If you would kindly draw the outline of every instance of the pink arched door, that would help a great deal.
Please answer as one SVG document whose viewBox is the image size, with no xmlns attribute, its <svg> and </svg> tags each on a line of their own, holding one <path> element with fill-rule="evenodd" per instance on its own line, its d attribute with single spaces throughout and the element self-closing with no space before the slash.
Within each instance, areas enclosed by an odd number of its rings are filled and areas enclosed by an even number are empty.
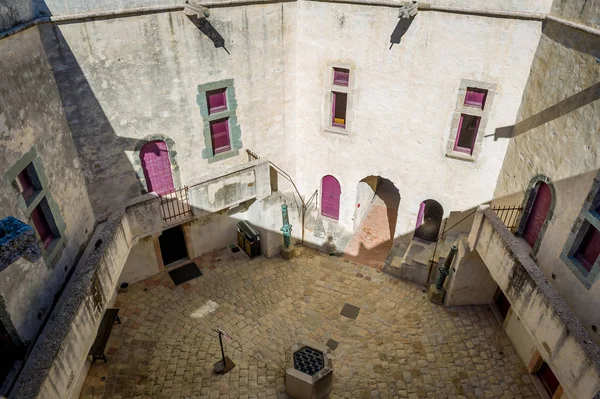
<svg viewBox="0 0 600 399">
<path fill-rule="evenodd" d="M 339 219 L 340 198 L 341 192 L 341 187 L 339 183 L 336 178 L 330 175 L 327 175 L 322 178 L 322 193 L 321 214 L 330 218 Z"/>
<path fill-rule="evenodd" d="M 149 192 L 155 192 L 161 195 L 174 191 L 174 185 L 172 175 L 171 167 L 167 145 L 164 141 L 151 141 L 143 146 L 140 151 L 140 155 L 141 163 Z"/>
<path fill-rule="evenodd" d="M 534 247 L 545 221 L 552 202 L 552 195 L 549 187 L 545 182 L 540 182 L 538 186 L 537 192 L 533 194 L 535 198 L 525 226 L 522 235 L 526 242 L 532 247 Z"/>
</svg>

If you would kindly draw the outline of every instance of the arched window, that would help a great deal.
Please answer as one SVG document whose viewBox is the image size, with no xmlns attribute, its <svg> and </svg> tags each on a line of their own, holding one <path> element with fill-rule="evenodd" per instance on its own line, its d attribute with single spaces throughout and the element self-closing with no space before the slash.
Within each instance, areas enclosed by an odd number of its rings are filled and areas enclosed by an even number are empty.
<svg viewBox="0 0 600 399">
<path fill-rule="evenodd" d="M 435 200 L 428 199 L 422 202 L 420 205 L 414 236 L 429 241 L 436 241 L 439 233 L 443 216 L 443 207 Z"/>
<path fill-rule="evenodd" d="M 321 215 L 335 219 L 339 219 L 340 198 L 341 192 L 341 187 L 337 179 L 331 175 L 327 175 L 322 178 Z"/>
<path fill-rule="evenodd" d="M 537 242 L 549 212 L 552 202 L 552 193 L 550 187 L 545 182 L 539 181 L 531 192 L 527 202 L 526 211 L 527 220 L 522 230 L 522 236 L 529 245 L 533 248 Z"/>
<path fill-rule="evenodd" d="M 167 146 L 164 141 L 157 140 L 146 143 L 140 150 L 140 155 L 141 163 L 149 192 L 155 192 L 161 195 L 174 191 L 174 185 L 172 176 L 171 165 Z"/>
</svg>

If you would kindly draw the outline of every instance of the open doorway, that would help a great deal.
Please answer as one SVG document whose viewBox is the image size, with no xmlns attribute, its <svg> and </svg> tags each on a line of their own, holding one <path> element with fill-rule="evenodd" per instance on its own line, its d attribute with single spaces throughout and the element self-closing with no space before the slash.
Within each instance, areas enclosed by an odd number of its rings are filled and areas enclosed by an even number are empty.
<svg viewBox="0 0 600 399">
<path fill-rule="evenodd" d="M 180 225 L 169 229 L 165 230 L 159 238 L 160 249 L 164 265 L 167 266 L 178 261 L 188 258 L 188 254 L 185 241 L 183 227 Z"/>
<path fill-rule="evenodd" d="M 381 269 L 392 247 L 395 233 L 400 197 L 399 191 L 392 181 L 378 176 L 368 176 L 360 181 L 357 188 L 357 201 L 355 213 L 355 232 L 345 251 L 345 257 L 354 261 L 374 268 Z"/>
</svg>

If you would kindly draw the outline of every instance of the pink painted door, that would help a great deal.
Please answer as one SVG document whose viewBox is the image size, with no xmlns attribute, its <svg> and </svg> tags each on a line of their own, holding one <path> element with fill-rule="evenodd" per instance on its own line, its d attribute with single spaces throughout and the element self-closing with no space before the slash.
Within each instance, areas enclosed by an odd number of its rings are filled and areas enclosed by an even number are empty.
<svg viewBox="0 0 600 399">
<path fill-rule="evenodd" d="M 528 244 L 532 247 L 534 247 L 547 216 L 551 204 L 552 198 L 551 192 L 549 186 L 542 182 L 539 185 L 536 196 L 523 232 L 523 237 Z"/>
<path fill-rule="evenodd" d="M 155 192 L 160 195 L 174 191 L 174 187 L 167 145 L 162 141 L 153 141 L 146 144 L 141 148 L 140 153 L 141 162 L 147 185 L 149 192 Z"/>
<path fill-rule="evenodd" d="M 340 185 L 336 178 L 330 175 L 322 177 L 322 199 L 321 214 L 324 216 L 330 217 L 335 219 L 339 219 L 339 213 L 341 189 Z"/>
</svg>

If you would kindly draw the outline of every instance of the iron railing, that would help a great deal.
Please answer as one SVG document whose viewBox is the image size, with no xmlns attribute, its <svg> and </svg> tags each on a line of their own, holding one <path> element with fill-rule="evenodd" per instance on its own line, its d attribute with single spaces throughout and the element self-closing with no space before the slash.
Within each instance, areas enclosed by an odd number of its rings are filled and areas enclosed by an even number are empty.
<svg viewBox="0 0 600 399">
<path fill-rule="evenodd" d="M 519 224 L 523 208 L 519 206 L 501 206 L 492 208 L 503 222 L 508 229 L 513 233 L 517 231 Z"/>
<path fill-rule="evenodd" d="M 186 217 L 192 214 L 188 198 L 188 187 L 186 186 L 179 189 L 175 189 L 167 193 L 161 194 L 159 196 L 162 215 L 165 222 L 168 222 Z"/>
</svg>

